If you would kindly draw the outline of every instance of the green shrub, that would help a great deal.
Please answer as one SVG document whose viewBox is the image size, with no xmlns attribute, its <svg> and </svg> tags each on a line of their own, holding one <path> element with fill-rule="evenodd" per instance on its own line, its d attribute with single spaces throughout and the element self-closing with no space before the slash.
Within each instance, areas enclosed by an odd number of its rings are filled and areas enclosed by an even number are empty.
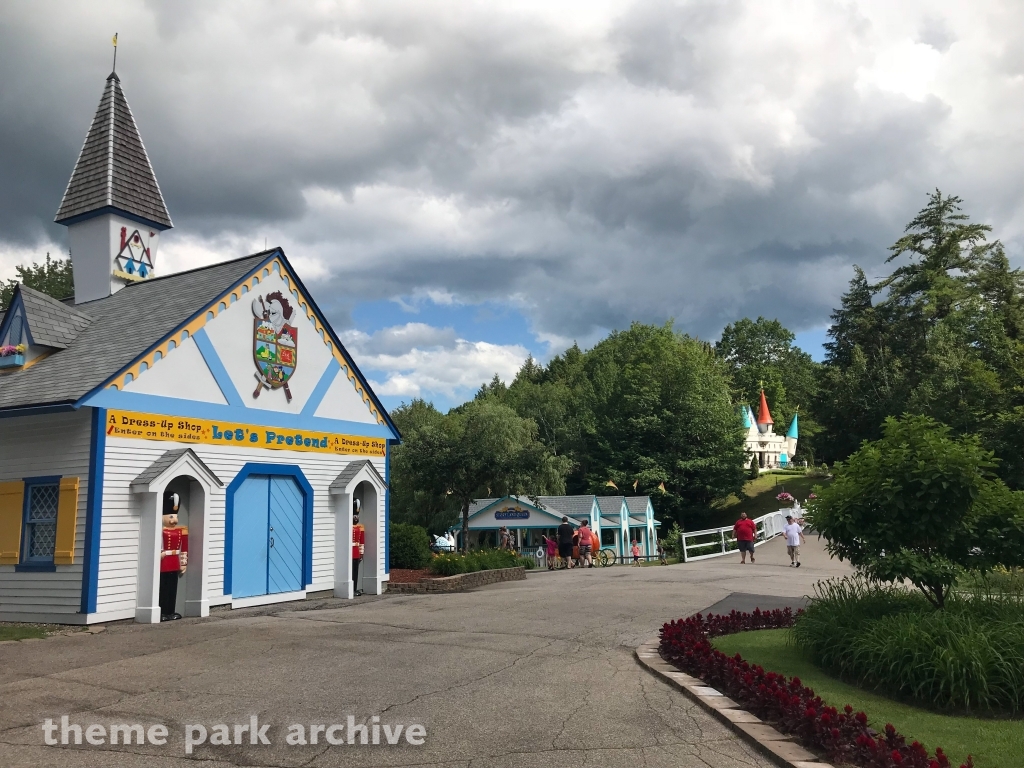
<svg viewBox="0 0 1024 768">
<path fill-rule="evenodd" d="M 912 582 L 935 607 L 942 608 L 958 578 L 966 571 L 984 573 L 1000 566 L 1024 565 L 1024 493 L 1012 491 L 991 472 L 996 463 L 993 454 L 983 448 L 977 435 L 954 436 L 949 427 L 926 416 L 905 415 L 900 419 L 886 418 L 881 439 L 865 443 L 844 463 L 836 465 L 836 480 L 824 489 L 815 488 L 818 497 L 813 506 L 815 527 L 826 537 L 829 553 L 849 562 L 872 578 L 895 584 Z"/>
<path fill-rule="evenodd" d="M 430 561 L 429 568 L 431 572 L 439 576 L 451 576 L 460 574 L 466 572 L 466 565 L 464 556 L 456 554 L 439 554 Z"/>
<path fill-rule="evenodd" d="M 484 570 L 494 570 L 515 567 L 523 564 L 515 553 L 505 550 L 475 550 L 466 555 L 454 554 L 442 554 L 434 557 L 430 564 L 431 571 L 437 575 L 447 576 Z"/>
<path fill-rule="evenodd" d="M 426 529 L 412 524 L 392 523 L 390 527 L 390 565 L 394 568 L 421 569 L 427 566 L 431 559 L 431 552 L 429 546 L 429 537 Z"/>
<path fill-rule="evenodd" d="M 880 585 L 857 577 L 819 583 L 812 601 L 793 629 L 795 641 L 823 668 L 865 686 L 893 694 L 930 708 L 1007 713 L 1024 712 L 1024 601 L 1020 592 L 976 587 L 952 591 L 943 610 L 935 610 L 924 595 L 895 586 Z"/>
<path fill-rule="evenodd" d="M 671 529 L 668 532 L 663 541 L 666 551 L 669 556 L 678 558 L 679 560 L 683 560 L 682 529 L 677 522 L 673 522 Z"/>
<path fill-rule="evenodd" d="M 533 557 L 526 556 L 518 557 L 515 564 L 522 567 L 526 570 L 533 570 L 536 566 L 536 562 Z"/>
</svg>

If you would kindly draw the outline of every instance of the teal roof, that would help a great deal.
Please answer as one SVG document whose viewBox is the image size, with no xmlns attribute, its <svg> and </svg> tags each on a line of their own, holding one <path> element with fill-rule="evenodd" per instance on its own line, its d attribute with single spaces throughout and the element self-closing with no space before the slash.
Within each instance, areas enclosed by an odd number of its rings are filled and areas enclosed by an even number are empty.
<svg viewBox="0 0 1024 768">
<path fill-rule="evenodd" d="M 753 423 L 751 419 L 750 411 L 749 406 L 745 405 L 742 408 L 743 425 L 745 429 L 749 429 Z"/>
<path fill-rule="evenodd" d="M 797 439 L 798 437 L 798 414 L 795 413 L 792 420 L 787 433 L 787 437 Z"/>
</svg>

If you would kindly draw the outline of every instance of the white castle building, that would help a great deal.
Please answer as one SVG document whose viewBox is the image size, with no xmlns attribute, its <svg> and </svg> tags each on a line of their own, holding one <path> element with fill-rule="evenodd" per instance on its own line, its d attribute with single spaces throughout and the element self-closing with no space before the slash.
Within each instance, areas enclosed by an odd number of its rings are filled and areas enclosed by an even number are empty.
<svg viewBox="0 0 1024 768">
<path fill-rule="evenodd" d="M 752 458 L 756 459 L 758 467 L 762 470 L 777 467 L 788 467 L 796 452 L 798 440 L 798 414 L 794 415 L 786 435 L 775 434 L 773 421 L 763 389 L 760 394 L 759 412 L 756 420 L 752 409 L 747 405 L 742 406 L 742 415 L 747 434 L 745 438 L 748 465 Z"/>
</svg>

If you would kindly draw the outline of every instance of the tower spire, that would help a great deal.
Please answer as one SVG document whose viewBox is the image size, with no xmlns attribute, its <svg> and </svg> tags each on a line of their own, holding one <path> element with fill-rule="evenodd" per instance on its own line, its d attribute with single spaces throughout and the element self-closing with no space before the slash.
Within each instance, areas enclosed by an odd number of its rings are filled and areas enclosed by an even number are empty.
<svg viewBox="0 0 1024 768">
<path fill-rule="evenodd" d="M 116 72 L 110 72 L 102 96 L 55 218 L 55 222 L 68 226 L 75 280 L 76 304 L 107 297 L 128 283 L 154 276 L 156 248 L 160 232 L 173 226 L 149 159 Z"/>
<path fill-rule="evenodd" d="M 770 413 L 767 402 L 764 390 L 761 388 L 760 396 L 759 415 L 758 413 L 757 424 L 773 424 L 773 420 Z"/>
</svg>

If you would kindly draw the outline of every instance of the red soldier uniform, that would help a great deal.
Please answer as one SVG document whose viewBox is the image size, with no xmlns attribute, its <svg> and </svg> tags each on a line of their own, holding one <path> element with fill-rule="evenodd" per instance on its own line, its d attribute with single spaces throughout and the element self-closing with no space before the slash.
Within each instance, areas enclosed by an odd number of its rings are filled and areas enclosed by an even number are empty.
<svg viewBox="0 0 1024 768">
<path fill-rule="evenodd" d="M 164 528 L 162 532 L 161 573 L 168 572 L 178 572 L 187 565 L 188 541 L 188 528 L 179 526 L 174 528 Z"/>
<path fill-rule="evenodd" d="M 364 557 L 365 545 L 365 527 L 360 523 L 353 524 L 352 555 L 353 560 L 360 560 Z"/>
<path fill-rule="evenodd" d="M 360 523 L 354 522 L 352 530 L 352 575 L 354 594 L 359 595 L 363 593 L 359 588 L 359 567 L 364 555 L 365 545 L 365 527 Z"/>
</svg>

